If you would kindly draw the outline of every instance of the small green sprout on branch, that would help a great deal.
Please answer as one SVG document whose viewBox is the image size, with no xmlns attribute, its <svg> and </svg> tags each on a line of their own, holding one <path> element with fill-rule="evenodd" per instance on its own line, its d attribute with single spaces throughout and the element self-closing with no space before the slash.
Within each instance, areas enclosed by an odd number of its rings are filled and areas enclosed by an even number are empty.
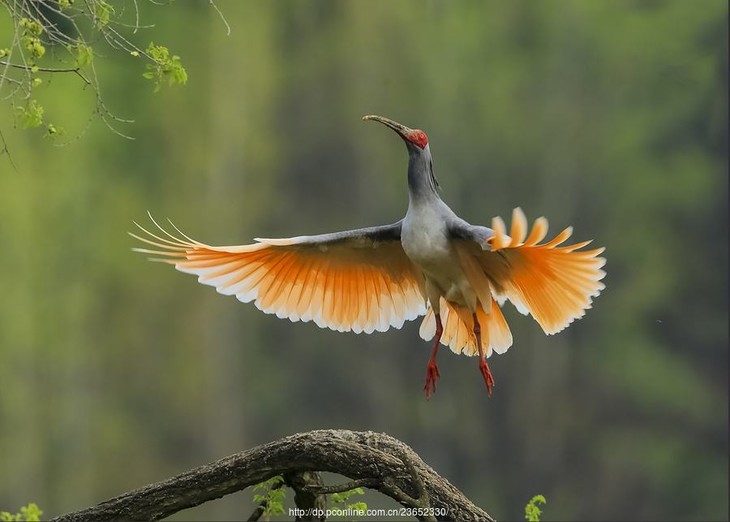
<svg viewBox="0 0 730 522">
<path fill-rule="evenodd" d="M 525 507 L 525 519 L 529 522 L 540 522 L 542 511 L 539 507 L 539 504 L 546 504 L 546 498 L 542 495 L 539 494 L 532 497 L 528 502 Z"/>
<path fill-rule="evenodd" d="M 363 502 L 363 501 L 347 503 L 350 498 L 356 495 L 364 495 L 364 490 L 359 487 L 340 493 L 332 493 L 330 497 L 331 501 L 336 507 L 345 511 L 349 510 L 363 512 L 367 511 L 367 503 Z"/>
<path fill-rule="evenodd" d="M 273 516 L 283 515 L 285 513 L 284 506 L 284 502 L 287 491 L 283 488 L 284 484 L 284 479 L 280 474 L 266 481 L 252 487 L 254 491 L 260 491 L 263 493 L 256 493 L 253 497 L 253 501 L 259 503 L 259 509 L 264 518 L 267 519 Z"/>
</svg>

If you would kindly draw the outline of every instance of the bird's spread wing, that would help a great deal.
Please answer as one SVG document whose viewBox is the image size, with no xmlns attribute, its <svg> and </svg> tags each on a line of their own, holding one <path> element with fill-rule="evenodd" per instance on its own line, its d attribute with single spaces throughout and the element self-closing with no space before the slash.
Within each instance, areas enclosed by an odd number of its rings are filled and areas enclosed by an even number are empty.
<svg viewBox="0 0 730 522">
<path fill-rule="evenodd" d="M 191 239 L 175 228 L 182 238 L 172 235 L 153 221 L 160 231 L 155 234 L 138 225 L 144 234 L 132 236 L 154 248 L 137 248 L 136 251 L 154 255 L 156 260 L 174 265 L 178 270 L 197 275 L 199 282 L 215 287 L 219 293 L 236 296 L 242 302 L 253 302 L 262 311 L 295 321 L 314 321 L 318 326 L 340 331 L 370 332 L 387 330 L 391 326 L 398 328 L 408 321 L 426 313 L 422 274 L 407 257 L 400 243 L 401 223 L 328 234 L 280 239 L 256 239 L 256 243 L 247 245 L 215 247 Z"/>
<path fill-rule="evenodd" d="M 530 313 L 548 335 L 562 330 L 574 320 L 583 316 L 586 309 L 591 307 L 592 301 L 605 287 L 601 281 L 606 273 L 601 269 L 605 264 L 605 258 L 599 257 L 605 248 L 581 250 L 592 241 L 587 241 L 560 247 L 572 235 L 572 227 L 568 227 L 547 243 L 538 244 L 547 235 L 548 223 L 544 217 L 538 218 L 529 234 L 527 220 L 521 209 L 517 208 L 513 212 L 510 235 L 506 235 L 506 227 L 501 218 L 497 217 L 492 220 L 493 237 L 488 240 L 492 250 L 480 252 L 479 261 L 498 301 L 510 300 L 522 313 Z"/>
</svg>

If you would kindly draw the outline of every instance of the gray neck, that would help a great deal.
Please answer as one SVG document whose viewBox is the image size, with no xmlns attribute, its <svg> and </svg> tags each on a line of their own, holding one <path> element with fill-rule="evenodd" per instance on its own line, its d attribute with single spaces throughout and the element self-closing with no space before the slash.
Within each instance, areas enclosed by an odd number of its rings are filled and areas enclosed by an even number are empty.
<svg viewBox="0 0 730 522">
<path fill-rule="evenodd" d="M 408 147 L 409 154 L 408 173 L 409 201 L 410 205 L 433 200 L 439 200 L 438 191 L 439 185 L 434 175 L 429 145 L 425 149 L 421 149 L 416 146 L 410 145 Z"/>
</svg>

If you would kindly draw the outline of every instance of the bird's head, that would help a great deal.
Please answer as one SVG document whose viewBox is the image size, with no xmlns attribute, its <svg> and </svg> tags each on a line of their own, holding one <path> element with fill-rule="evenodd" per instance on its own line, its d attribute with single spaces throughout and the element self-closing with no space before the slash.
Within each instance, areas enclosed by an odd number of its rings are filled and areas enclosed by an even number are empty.
<svg viewBox="0 0 730 522">
<path fill-rule="evenodd" d="M 405 141 L 409 154 L 408 181 L 411 195 L 418 194 L 437 194 L 439 186 L 433 171 L 433 164 L 427 135 L 424 131 L 417 129 L 412 129 L 390 119 L 376 115 L 365 115 L 362 120 L 373 120 L 381 123 L 395 131 Z"/>
<path fill-rule="evenodd" d="M 419 129 L 412 129 L 390 119 L 376 115 L 368 115 L 363 116 L 363 120 L 372 120 L 380 122 L 393 130 L 405 141 L 407 146 L 409 146 L 409 151 L 413 147 L 425 151 L 428 145 L 428 138 L 425 132 Z"/>
</svg>

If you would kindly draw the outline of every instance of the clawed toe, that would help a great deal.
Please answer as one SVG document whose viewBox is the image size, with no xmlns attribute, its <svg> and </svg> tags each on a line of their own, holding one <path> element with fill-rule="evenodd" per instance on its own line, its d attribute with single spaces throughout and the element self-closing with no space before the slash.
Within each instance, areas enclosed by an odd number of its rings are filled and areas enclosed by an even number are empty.
<svg viewBox="0 0 730 522">
<path fill-rule="evenodd" d="M 485 359 L 480 359 L 479 367 L 485 382 L 487 389 L 488 396 L 491 396 L 492 392 L 495 382 L 492 375 L 489 367 Z"/>
<path fill-rule="evenodd" d="M 429 363 L 426 373 L 426 378 L 424 388 L 427 400 L 431 398 L 432 394 L 436 392 L 436 385 L 437 381 L 440 376 L 439 370 L 437 365 Z"/>
</svg>

